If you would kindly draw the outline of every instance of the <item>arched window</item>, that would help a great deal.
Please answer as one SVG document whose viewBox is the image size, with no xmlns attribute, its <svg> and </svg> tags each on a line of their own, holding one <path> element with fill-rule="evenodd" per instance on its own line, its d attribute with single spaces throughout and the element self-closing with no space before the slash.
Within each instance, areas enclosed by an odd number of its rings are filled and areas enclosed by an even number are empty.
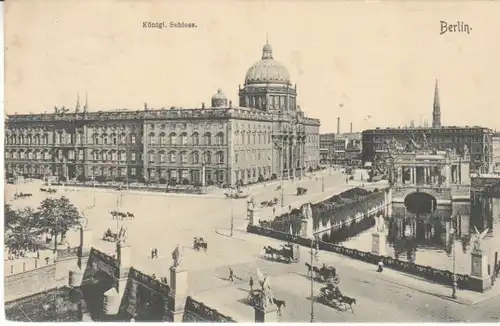
<svg viewBox="0 0 500 326">
<path fill-rule="evenodd" d="M 175 163 L 176 161 L 176 153 L 175 151 L 171 151 L 170 153 L 169 151 L 169 162 L 171 163 Z"/>
<path fill-rule="evenodd" d="M 251 140 L 250 130 L 249 132 L 248 130 L 247 137 L 247 144 L 251 144 L 250 140 Z"/>
<path fill-rule="evenodd" d="M 199 144 L 199 134 L 196 132 L 195 131 L 192 135 L 192 144 L 196 146 L 200 145 Z"/>
<path fill-rule="evenodd" d="M 27 142 L 29 145 L 32 144 L 32 137 L 33 136 L 29 135 L 27 137 Z"/>
<path fill-rule="evenodd" d="M 95 144 L 99 144 L 99 137 L 100 139 L 99 134 L 95 134 L 94 136 L 94 140 Z"/>
<path fill-rule="evenodd" d="M 111 136 L 112 142 L 113 145 L 117 145 L 117 136 L 114 132 Z"/>
<path fill-rule="evenodd" d="M 256 135 L 254 131 L 253 136 L 253 144 L 256 144 Z"/>
<path fill-rule="evenodd" d="M 35 145 L 40 145 L 40 137 L 37 133 L 34 137 L 34 141 Z"/>
<path fill-rule="evenodd" d="M 176 143 L 176 133 L 172 132 L 169 136 L 169 144 L 171 145 L 175 145 Z"/>
<path fill-rule="evenodd" d="M 211 164 L 212 162 L 212 153 L 210 151 L 206 151 L 205 153 L 204 151 L 204 163 L 207 164 Z"/>
<path fill-rule="evenodd" d="M 224 153 L 221 151 L 217 153 L 216 156 L 217 163 L 224 163 Z"/>
<path fill-rule="evenodd" d="M 167 145 L 167 141 L 166 134 L 162 132 L 161 134 L 160 132 L 160 145 L 163 146 Z"/>
<path fill-rule="evenodd" d="M 136 142 L 136 135 L 135 134 L 131 134 L 131 144 L 135 144 Z"/>
<path fill-rule="evenodd" d="M 120 137 L 120 140 L 121 144 L 126 144 L 126 134 L 124 133 L 122 133 Z"/>
<path fill-rule="evenodd" d="M 155 135 L 154 133 L 150 133 L 149 136 L 149 143 L 150 145 L 154 145 L 155 143 Z"/>
<path fill-rule="evenodd" d="M 241 145 L 244 145 L 245 143 L 245 133 L 243 132 L 241 132 Z"/>
<path fill-rule="evenodd" d="M 195 151 L 193 152 L 192 153 L 191 162 L 195 164 L 198 164 L 199 162 L 199 152 Z"/>
<path fill-rule="evenodd" d="M 224 134 L 221 132 L 219 132 L 216 136 L 216 144 L 219 145 L 224 145 Z"/>
<path fill-rule="evenodd" d="M 180 163 L 186 163 L 187 161 L 187 155 L 186 151 L 181 151 L 179 155 L 179 159 Z"/>
<path fill-rule="evenodd" d="M 153 151 L 149 151 L 151 152 L 148 152 L 148 161 L 151 163 L 155 161 L 155 155 Z"/>
<path fill-rule="evenodd" d="M 184 131 L 180 136 L 180 137 L 179 141 L 180 145 L 186 145 L 187 143 L 187 135 Z"/>
<path fill-rule="evenodd" d="M 202 144 L 207 145 L 211 145 L 211 134 L 210 132 L 206 132 L 204 135 L 204 143 Z"/>
<path fill-rule="evenodd" d="M 160 157 L 160 163 L 165 163 L 166 161 L 166 156 L 165 151 L 164 153 L 163 151 L 159 153 Z"/>
</svg>

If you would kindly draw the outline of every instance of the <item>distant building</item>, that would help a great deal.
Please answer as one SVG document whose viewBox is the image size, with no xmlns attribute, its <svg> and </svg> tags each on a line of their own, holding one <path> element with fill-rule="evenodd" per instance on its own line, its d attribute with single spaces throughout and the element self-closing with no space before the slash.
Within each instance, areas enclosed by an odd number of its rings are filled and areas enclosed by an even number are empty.
<svg viewBox="0 0 500 326">
<path fill-rule="evenodd" d="M 362 145 L 362 137 L 361 133 L 346 133 L 338 135 L 332 134 L 326 134 L 323 137 L 323 151 L 319 151 L 323 153 L 324 157 L 328 157 L 327 163 L 338 165 L 358 165 L 361 163 Z M 327 141 L 327 135 L 329 136 L 328 141 Z"/>
<path fill-rule="evenodd" d="M 324 165 L 327 165 L 332 164 L 333 155 L 336 135 L 335 133 L 327 133 L 325 134 L 320 134 L 320 163 Z"/>
<path fill-rule="evenodd" d="M 472 172 L 487 172 L 491 171 L 493 159 L 493 130 L 478 126 L 471 127 L 469 126 L 462 127 L 454 126 L 441 127 L 441 116 L 439 98 L 438 85 L 436 81 L 433 108 L 433 120 L 432 127 L 400 128 L 379 128 L 363 131 L 362 136 L 362 160 L 364 163 L 371 162 L 375 162 L 386 157 L 388 145 L 392 139 L 402 145 L 406 144 L 413 138 L 419 143 L 427 142 L 429 146 L 437 150 L 454 150 L 456 153 L 463 154 L 465 148 L 470 154 L 470 167 Z"/>
<path fill-rule="evenodd" d="M 500 173 L 500 132 L 499 134 L 498 132 L 493 134 L 492 138 L 492 142 L 493 162 L 493 168 L 494 172 Z"/>
</svg>

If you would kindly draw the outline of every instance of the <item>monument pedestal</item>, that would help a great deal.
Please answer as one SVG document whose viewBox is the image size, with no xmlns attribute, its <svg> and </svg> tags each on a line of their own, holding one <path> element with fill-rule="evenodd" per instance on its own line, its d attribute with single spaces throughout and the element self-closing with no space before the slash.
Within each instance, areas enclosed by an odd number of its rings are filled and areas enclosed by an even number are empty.
<svg viewBox="0 0 500 326">
<path fill-rule="evenodd" d="M 279 322 L 279 320 L 277 312 L 277 307 L 273 305 L 271 305 L 264 308 L 258 307 L 254 307 L 255 315 L 255 323 L 275 323 Z"/>
<path fill-rule="evenodd" d="M 483 292 L 491 288 L 492 284 L 491 278 L 488 272 L 488 257 L 483 252 L 479 251 L 472 251 L 471 254 L 471 270 L 469 282 L 470 288 L 474 291 Z"/>
<path fill-rule="evenodd" d="M 182 322 L 184 312 L 188 289 L 188 270 L 178 267 L 173 267 L 173 265 L 170 269 L 170 291 L 168 297 L 168 302 L 166 306 L 166 320 L 169 322 Z"/>
<path fill-rule="evenodd" d="M 88 228 L 82 228 L 80 231 L 80 256 L 89 256 L 92 246 L 92 236 L 93 238 L 92 230 Z"/>
<path fill-rule="evenodd" d="M 381 256 L 385 256 L 387 255 L 386 248 L 386 238 L 385 234 L 381 234 L 381 233 L 376 232 L 372 234 L 372 254 Z"/>
</svg>

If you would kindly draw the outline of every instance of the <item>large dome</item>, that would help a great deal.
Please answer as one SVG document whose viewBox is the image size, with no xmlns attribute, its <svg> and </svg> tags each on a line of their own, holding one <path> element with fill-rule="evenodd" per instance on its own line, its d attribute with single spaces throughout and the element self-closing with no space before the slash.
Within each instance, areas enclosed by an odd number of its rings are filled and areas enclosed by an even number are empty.
<svg viewBox="0 0 500 326">
<path fill-rule="evenodd" d="M 245 85 L 250 84 L 260 84 L 264 83 L 283 84 L 290 84 L 290 75 L 287 69 L 279 62 L 273 59 L 272 48 L 270 44 L 266 43 L 263 48 L 263 52 L 262 59 L 251 66 L 247 72 L 245 79 Z"/>
</svg>

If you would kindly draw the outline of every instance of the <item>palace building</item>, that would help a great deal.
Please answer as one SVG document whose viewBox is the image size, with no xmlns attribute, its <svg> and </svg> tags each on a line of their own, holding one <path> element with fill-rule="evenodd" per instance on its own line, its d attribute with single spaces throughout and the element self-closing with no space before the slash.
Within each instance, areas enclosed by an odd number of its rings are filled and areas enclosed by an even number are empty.
<svg viewBox="0 0 500 326">
<path fill-rule="evenodd" d="M 51 175 L 68 179 L 90 180 L 98 176 L 110 180 L 142 181 L 193 184 L 247 184 L 279 177 L 289 178 L 302 177 L 306 172 L 319 167 L 319 119 L 307 118 L 297 104 L 297 86 L 292 84 L 288 70 L 280 63 L 274 59 L 271 45 L 267 43 L 263 47 L 262 58 L 248 69 L 243 87 L 239 86 L 239 106 L 234 106 L 220 89 L 211 97 L 211 106 L 192 109 L 175 108 L 150 109 L 145 103 L 144 109 L 136 110 L 89 111 L 86 98 L 82 109 L 78 98 L 74 112 L 56 107 L 53 114 L 37 114 L 9 115 L 6 120 L 5 143 L 5 155 L 6 173 L 35 177 Z"/>
<path fill-rule="evenodd" d="M 374 163 L 382 161 L 388 156 L 387 149 L 391 141 L 395 140 L 402 145 L 413 139 L 418 142 L 426 141 L 433 148 L 437 150 L 454 150 L 461 155 L 465 144 L 470 152 L 470 169 L 474 172 L 488 172 L 492 169 L 493 163 L 493 130 L 487 128 L 476 126 L 467 126 L 463 127 L 451 126 L 442 126 L 438 85 L 436 80 L 433 108 L 433 120 L 432 127 L 388 128 L 379 128 L 363 131 L 362 136 L 362 159 L 364 163 L 370 162 Z"/>
</svg>

